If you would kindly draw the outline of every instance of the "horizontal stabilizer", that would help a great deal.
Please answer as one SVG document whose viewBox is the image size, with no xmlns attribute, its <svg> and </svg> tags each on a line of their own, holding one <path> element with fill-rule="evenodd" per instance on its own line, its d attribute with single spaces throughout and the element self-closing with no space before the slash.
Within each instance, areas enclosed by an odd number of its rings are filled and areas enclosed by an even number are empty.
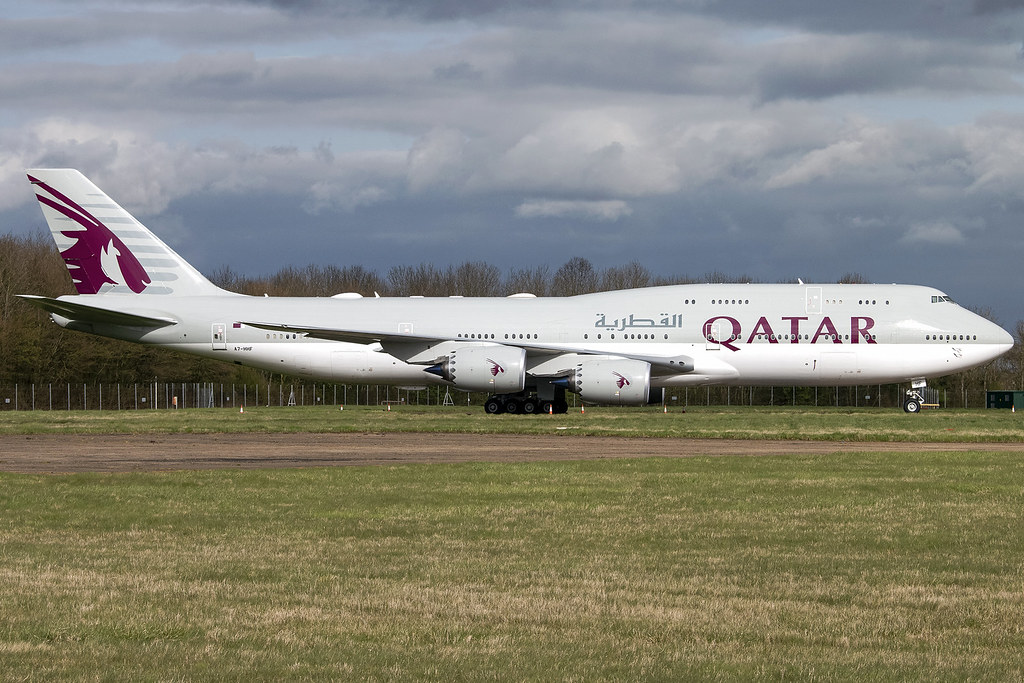
<svg viewBox="0 0 1024 683">
<path fill-rule="evenodd" d="M 17 295 L 22 299 L 48 312 L 70 320 L 90 323 L 120 325 L 124 326 L 157 328 L 177 324 L 177 320 L 165 317 L 150 316 L 118 311 L 76 302 L 33 295 Z"/>
</svg>

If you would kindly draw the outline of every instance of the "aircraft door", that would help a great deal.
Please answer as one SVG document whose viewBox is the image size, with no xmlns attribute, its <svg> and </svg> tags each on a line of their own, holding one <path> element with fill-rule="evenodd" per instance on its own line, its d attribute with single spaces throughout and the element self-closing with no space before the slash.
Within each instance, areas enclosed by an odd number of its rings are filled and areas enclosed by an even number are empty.
<svg viewBox="0 0 1024 683">
<path fill-rule="evenodd" d="M 720 350 L 722 329 L 720 320 L 715 320 L 705 323 L 703 332 L 706 342 L 706 350 Z"/>
<path fill-rule="evenodd" d="M 211 334 L 212 350 L 226 350 L 227 346 L 226 333 L 226 324 L 222 323 L 213 323 L 211 327 Z"/>
<path fill-rule="evenodd" d="M 822 298 L 822 287 L 806 287 L 806 313 L 811 314 L 821 314 L 823 301 Z"/>
</svg>

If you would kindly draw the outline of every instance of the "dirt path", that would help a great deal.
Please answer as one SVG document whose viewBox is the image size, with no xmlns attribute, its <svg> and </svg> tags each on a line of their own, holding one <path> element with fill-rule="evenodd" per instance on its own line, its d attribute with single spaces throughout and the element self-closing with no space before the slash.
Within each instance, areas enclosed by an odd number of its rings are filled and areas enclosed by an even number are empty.
<svg viewBox="0 0 1024 683">
<path fill-rule="evenodd" d="M 240 469 L 498 461 L 517 462 L 529 461 L 640 457 L 745 456 L 783 454 L 828 454 L 854 450 L 891 452 L 987 450 L 1024 453 L 1024 444 L 928 443 L 775 441 L 457 434 L 375 433 L 363 434 L 57 435 L 0 436 L 0 471 L 32 473 L 153 471 L 193 469 Z"/>
</svg>

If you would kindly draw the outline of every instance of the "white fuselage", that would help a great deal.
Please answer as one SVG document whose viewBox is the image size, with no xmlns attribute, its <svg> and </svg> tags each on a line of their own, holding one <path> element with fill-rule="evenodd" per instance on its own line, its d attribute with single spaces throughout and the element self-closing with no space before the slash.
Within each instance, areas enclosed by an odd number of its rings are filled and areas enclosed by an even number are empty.
<svg viewBox="0 0 1024 683">
<path fill-rule="evenodd" d="M 527 350 L 527 371 L 551 375 L 570 359 L 593 354 L 649 359 L 691 358 L 693 367 L 679 373 L 660 365 L 651 373 L 651 386 L 734 385 L 846 385 L 908 381 L 954 373 L 992 360 L 1012 347 L 1012 338 L 997 325 L 957 305 L 936 289 L 907 285 L 799 285 L 711 284 L 672 286 L 598 293 L 565 298 L 273 298 L 230 295 L 184 297 L 139 296 L 101 297 L 104 308 L 177 319 L 179 324 L 154 330 L 92 323 L 86 331 L 162 346 L 273 371 L 343 382 L 421 385 L 443 382 L 423 368 L 444 347 L 486 344 L 522 347 Z M 317 338 L 316 329 L 345 331 L 364 344 Z M 254 326 L 270 320 L 274 326 Z"/>
</svg>

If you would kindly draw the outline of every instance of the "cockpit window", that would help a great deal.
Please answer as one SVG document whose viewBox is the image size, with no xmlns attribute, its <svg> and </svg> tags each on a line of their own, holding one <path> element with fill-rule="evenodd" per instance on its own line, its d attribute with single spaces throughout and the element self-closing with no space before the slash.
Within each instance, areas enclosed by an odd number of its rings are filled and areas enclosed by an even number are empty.
<svg viewBox="0 0 1024 683">
<path fill-rule="evenodd" d="M 932 303 L 944 303 L 942 302 L 955 303 L 952 298 L 946 295 L 934 295 L 930 297 Z"/>
</svg>

